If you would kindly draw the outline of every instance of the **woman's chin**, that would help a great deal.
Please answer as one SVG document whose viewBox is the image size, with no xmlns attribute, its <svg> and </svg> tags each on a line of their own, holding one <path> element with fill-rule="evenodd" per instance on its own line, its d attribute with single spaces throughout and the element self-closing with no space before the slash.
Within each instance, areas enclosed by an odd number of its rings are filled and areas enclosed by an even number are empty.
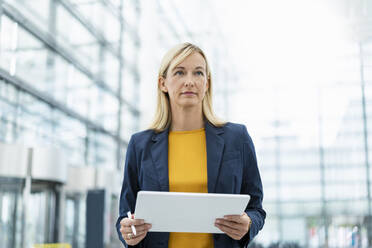
<svg viewBox="0 0 372 248">
<path fill-rule="evenodd" d="M 184 100 L 179 103 L 179 106 L 181 106 L 185 108 L 191 108 L 196 107 L 200 105 L 201 106 L 200 102 L 193 100 L 195 99 L 191 99 L 189 100 Z"/>
</svg>

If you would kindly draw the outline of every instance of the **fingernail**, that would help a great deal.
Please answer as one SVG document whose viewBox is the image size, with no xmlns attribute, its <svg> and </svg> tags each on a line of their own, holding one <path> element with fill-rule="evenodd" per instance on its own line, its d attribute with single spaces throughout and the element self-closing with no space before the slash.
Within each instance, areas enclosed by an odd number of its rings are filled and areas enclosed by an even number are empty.
<svg viewBox="0 0 372 248">
<path fill-rule="evenodd" d="M 216 220 L 216 223 L 220 223 L 220 220 Z"/>
</svg>

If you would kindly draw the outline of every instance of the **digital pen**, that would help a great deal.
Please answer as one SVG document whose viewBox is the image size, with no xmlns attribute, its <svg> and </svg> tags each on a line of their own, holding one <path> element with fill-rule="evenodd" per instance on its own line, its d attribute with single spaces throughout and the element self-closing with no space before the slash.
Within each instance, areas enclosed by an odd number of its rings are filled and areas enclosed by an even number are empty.
<svg viewBox="0 0 372 248">
<path fill-rule="evenodd" d="M 131 225 L 131 228 L 134 235 L 136 236 L 136 230 L 134 225 Z M 132 219 L 132 215 L 130 211 L 128 211 L 127 214 L 129 219 Z"/>
</svg>

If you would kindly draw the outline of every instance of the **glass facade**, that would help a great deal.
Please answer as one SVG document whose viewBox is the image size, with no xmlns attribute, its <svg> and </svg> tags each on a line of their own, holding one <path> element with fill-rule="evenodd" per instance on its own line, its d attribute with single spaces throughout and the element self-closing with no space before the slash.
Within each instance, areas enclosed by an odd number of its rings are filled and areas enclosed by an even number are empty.
<svg viewBox="0 0 372 248">
<path fill-rule="evenodd" d="M 268 135 L 261 140 L 257 150 L 265 192 L 264 207 L 267 211 L 268 217 L 264 229 L 257 238 L 256 242 L 265 244 L 288 241 L 297 243 L 303 247 L 370 247 L 372 243 L 371 200 L 371 192 L 372 112 L 372 33 L 370 32 L 372 11 L 370 1 L 343 1 L 338 4 L 348 22 L 349 28 L 356 32 L 353 40 L 349 40 L 333 65 L 337 69 L 331 78 L 313 86 L 299 86 L 276 88 L 274 92 L 273 120 L 269 127 Z M 299 109 L 296 117 L 289 114 L 296 105 L 302 106 L 307 104 L 311 107 Z"/>
<path fill-rule="evenodd" d="M 17 143 L 51 144 L 70 153 L 69 163 L 78 166 L 112 166 L 120 168 L 117 153 L 126 145 L 129 135 L 139 127 L 129 123 L 139 123 L 139 109 L 132 104 L 133 99 L 126 100 L 126 88 L 134 92 L 139 84 L 139 77 L 133 56 L 127 56 L 123 43 L 129 41 L 135 44 L 131 49 L 132 54 L 138 53 L 139 45 L 138 36 L 135 32 L 124 34 L 137 23 L 129 22 L 124 26 L 123 14 L 120 10 L 122 3 L 103 1 L 88 3 L 84 1 L 62 1 L 46 0 L 35 2 L 13 0 L 15 1 L 2 1 L 0 60 L 1 70 L 1 129 L 4 134 L 0 138 L 2 142 Z M 128 7 L 137 3 L 128 1 Z M 121 116 L 125 116 L 120 122 Z"/>
</svg>

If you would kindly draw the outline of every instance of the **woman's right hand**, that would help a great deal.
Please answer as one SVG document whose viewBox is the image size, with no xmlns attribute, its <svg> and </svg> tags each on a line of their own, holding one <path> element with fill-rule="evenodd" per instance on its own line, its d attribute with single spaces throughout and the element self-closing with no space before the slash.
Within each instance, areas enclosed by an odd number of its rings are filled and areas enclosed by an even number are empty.
<svg viewBox="0 0 372 248">
<path fill-rule="evenodd" d="M 144 239 L 147 234 L 148 230 L 151 228 L 151 224 L 146 223 L 145 224 L 143 219 L 134 219 L 134 215 L 131 215 L 133 219 L 125 218 L 120 221 L 120 231 L 124 240 L 125 240 L 127 244 L 132 246 L 137 245 L 140 241 Z M 136 235 L 133 234 L 131 227 L 131 225 L 134 225 L 136 230 Z"/>
</svg>

